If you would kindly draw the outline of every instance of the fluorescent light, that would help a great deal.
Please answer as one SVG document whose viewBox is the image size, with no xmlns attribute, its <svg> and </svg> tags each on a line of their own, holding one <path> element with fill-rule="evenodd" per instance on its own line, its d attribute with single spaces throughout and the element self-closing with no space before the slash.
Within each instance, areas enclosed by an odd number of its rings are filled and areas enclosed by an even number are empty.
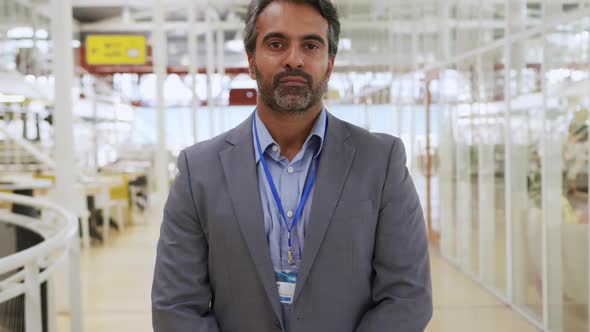
<svg viewBox="0 0 590 332">
<path fill-rule="evenodd" d="M 7 30 L 6 37 L 9 39 L 16 39 L 33 38 L 33 27 L 15 27 Z M 38 29 L 35 33 L 36 39 L 47 39 L 49 35 L 48 31 L 44 29 Z"/>
<path fill-rule="evenodd" d="M 14 95 L 5 95 L 0 93 L 0 103 L 20 103 L 25 101 L 25 97 L 24 96 Z"/>
<path fill-rule="evenodd" d="M 34 44 L 32 39 L 19 39 L 15 40 L 10 40 L 5 42 L 4 45 L 7 45 L 9 49 L 29 48 L 33 48 Z M 48 53 L 49 44 L 50 42 L 46 40 L 37 40 L 36 45 L 37 48 L 44 53 Z M 80 48 L 80 41 L 76 40 L 72 40 L 71 45 L 74 48 Z"/>
<path fill-rule="evenodd" d="M 8 30 L 6 35 L 9 39 L 13 39 L 30 38 L 33 36 L 33 29 L 30 27 L 15 27 Z"/>
</svg>

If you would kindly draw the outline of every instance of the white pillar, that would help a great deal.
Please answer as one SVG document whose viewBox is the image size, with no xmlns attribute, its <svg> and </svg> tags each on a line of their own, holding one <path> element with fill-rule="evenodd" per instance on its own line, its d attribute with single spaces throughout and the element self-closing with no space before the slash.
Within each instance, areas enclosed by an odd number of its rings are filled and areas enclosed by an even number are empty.
<svg viewBox="0 0 590 332">
<path fill-rule="evenodd" d="M 397 48 L 395 36 L 395 28 L 393 10 L 390 9 L 389 14 L 389 30 L 388 28 L 389 43 L 391 50 L 391 64 L 390 69 L 391 73 L 390 94 L 390 103 L 392 115 L 392 124 L 393 126 L 395 116 L 398 111 L 396 106 L 397 100 L 397 88 L 396 83 L 397 73 L 396 75 L 398 58 L 397 57 Z M 401 136 L 399 129 L 399 123 L 398 125 L 397 132 L 392 128 L 393 132 L 398 135 Z"/>
<path fill-rule="evenodd" d="M 192 97 L 191 101 L 192 119 L 192 127 L 193 143 L 197 143 L 198 139 L 197 138 L 197 114 L 199 102 L 196 90 L 197 86 L 196 82 L 198 71 L 198 61 L 197 36 L 195 24 L 196 18 L 196 12 L 195 3 L 189 1 L 188 24 L 188 37 L 189 59 L 189 75 L 191 78 L 191 85 Z"/>
<path fill-rule="evenodd" d="M 487 138 L 482 137 L 480 141 L 478 150 L 479 156 L 478 175 L 479 191 L 479 246 L 479 254 L 480 266 L 479 275 L 482 282 L 489 287 L 495 287 L 495 268 L 496 258 L 495 252 L 496 248 L 495 243 L 496 231 L 495 222 L 496 211 L 495 204 L 495 173 L 494 146 L 493 142 L 482 141 Z M 492 135 L 491 131 L 486 128 L 484 133 L 488 135 Z"/>
<path fill-rule="evenodd" d="M 134 21 L 131 15 L 130 7 L 128 6 L 124 6 L 122 9 L 121 18 L 122 22 L 123 22 L 126 24 L 131 23 Z"/>
<path fill-rule="evenodd" d="M 25 288 L 25 326 L 27 332 L 42 332 L 41 294 L 40 289 L 39 267 L 36 262 L 28 262 L 25 267 L 25 278 L 24 282 Z"/>
<path fill-rule="evenodd" d="M 224 46 L 225 40 L 224 31 L 221 27 L 217 31 L 217 55 L 216 53 L 217 59 L 216 60 L 217 66 L 218 80 L 220 89 L 216 99 L 217 113 L 218 120 L 217 123 L 218 128 L 217 129 L 219 133 L 225 131 L 226 120 L 226 113 L 224 109 L 222 101 L 223 91 L 223 82 L 225 74 Z M 217 22 L 221 23 L 220 18 Z"/>
<path fill-rule="evenodd" d="M 402 74 L 401 74 L 404 70 L 403 66 L 404 66 L 403 62 L 401 58 L 402 50 L 402 34 L 394 34 L 393 37 L 394 41 L 395 53 L 395 65 L 397 69 L 398 73 L 394 78 L 395 84 L 396 89 L 395 94 L 396 97 L 394 101 L 398 119 L 397 120 L 398 126 L 397 131 L 400 138 L 404 137 L 403 136 L 403 132 L 404 128 L 403 123 L 404 120 L 403 115 L 404 110 L 401 96 L 402 96 L 401 92 L 403 83 Z M 398 13 L 394 16 L 397 17 Z"/>
<path fill-rule="evenodd" d="M 511 43 L 506 42 L 503 50 L 505 62 L 504 75 L 504 91 L 505 113 L 504 136 L 505 152 L 504 150 L 505 170 L 505 204 L 506 234 L 506 267 L 507 295 L 509 301 L 512 305 L 514 303 L 513 270 L 513 258 L 512 254 L 513 244 L 513 220 L 512 216 L 513 212 L 512 201 L 512 144 L 511 113 L 510 83 L 511 75 Z M 505 12 L 505 37 L 511 33 L 511 14 L 510 9 L 511 0 L 504 0 Z"/>
<path fill-rule="evenodd" d="M 416 157 L 415 153 L 416 149 L 415 148 L 417 144 L 416 139 L 416 111 L 417 105 L 415 102 L 414 90 L 415 92 L 417 85 L 414 74 L 418 69 L 417 58 L 419 50 L 418 49 L 418 43 L 419 33 L 417 28 L 414 28 L 411 35 L 411 40 L 412 68 L 412 74 L 411 78 L 412 82 L 412 90 L 410 98 L 410 129 L 409 138 L 410 144 L 408 154 L 408 161 L 410 172 L 413 174 L 416 168 L 415 157 Z M 415 19 L 419 18 L 418 11 L 417 11 Z"/>
<path fill-rule="evenodd" d="M 456 183 L 457 189 L 456 214 L 457 222 L 456 226 L 457 236 L 457 257 L 459 265 L 466 271 L 472 272 L 472 251 L 471 240 L 472 228 L 471 224 L 472 208 L 472 190 L 471 177 L 472 169 L 471 165 L 470 140 L 470 136 L 467 135 L 465 122 L 461 122 L 457 112 L 458 108 L 456 108 L 452 117 L 457 125 L 458 131 L 455 148 L 456 154 Z"/>
<path fill-rule="evenodd" d="M 509 17 L 508 26 L 510 30 L 506 31 L 507 35 L 520 32 L 526 29 L 527 15 L 526 0 L 510 0 L 508 3 L 507 12 L 506 16 Z M 513 44 L 511 51 L 511 69 L 516 70 L 516 91 L 522 91 L 523 72 L 522 70 L 525 65 L 524 60 L 524 54 L 525 52 L 523 44 L 518 42 Z"/>
<path fill-rule="evenodd" d="M 542 50 L 541 83 L 543 100 L 542 107 L 543 130 L 540 151 L 543 151 L 541 163 L 542 167 L 542 212 L 543 210 L 542 254 L 543 325 L 551 331 L 563 331 L 563 307 L 562 274 L 563 267 L 562 260 L 562 232 L 561 228 L 562 222 L 562 194 L 563 186 L 562 182 L 563 162 L 562 154 L 563 142 L 558 133 L 552 128 L 551 124 L 556 122 L 555 116 L 549 116 L 547 111 L 548 89 L 546 75 L 551 67 L 550 54 L 547 50 L 548 46 L 545 31 L 542 35 Z M 543 12 L 543 21 L 547 22 L 550 16 L 559 15 L 562 11 L 562 2 L 543 0 L 542 4 Z"/>
<path fill-rule="evenodd" d="M 38 67 L 37 62 L 38 64 L 37 56 L 38 52 L 37 51 L 37 37 L 36 37 L 38 25 L 38 15 L 33 8 L 32 10 L 31 8 L 31 15 L 32 13 L 31 21 L 33 29 L 33 34 L 32 38 L 33 44 L 31 51 L 29 60 L 31 68 L 30 72 L 35 76 L 35 81 L 38 77 Z"/>
<path fill-rule="evenodd" d="M 440 93 L 439 125 L 440 149 L 441 162 L 440 169 L 440 187 L 441 211 L 440 215 L 441 221 L 441 253 L 447 258 L 453 260 L 456 258 L 456 229 L 457 219 L 453 212 L 455 210 L 453 196 L 454 179 L 453 168 L 454 163 L 453 154 L 453 132 L 452 128 L 453 118 L 449 104 L 444 94 Z M 440 77 L 440 85 L 444 86 L 447 79 L 443 73 Z"/>
<path fill-rule="evenodd" d="M 439 14 L 440 22 L 439 45 L 441 60 L 445 60 L 449 58 L 451 53 L 450 44 L 450 12 L 451 8 L 450 1 L 452 0 L 439 0 Z"/>
<path fill-rule="evenodd" d="M 555 157 L 553 151 L 547 151 L 548 147 L 547 137 L 548 133 L 547 104 L 547 81 L 545 77 L 548 70 L 546 32 L 541 33 L 542 43 L 542 60 L 540 73 L 541 77 L 542 107 L 541 113 L 542 123 L 542 136 L 539 144 L 540 151 L 543 151 L 541 158 L 541 171 L 542 193 L 541 206 L 542 210 L 541 255 L 542 259 L 541 263 L 542 307 L 542 323 L 545 328 L 549 328 L 550 324 L 550 303 L 549 284 L 548 275 L 549 277 L 548 245 L 549 215 L 552 213 L 555 218 L 555 212 L 547 211 L 547 204 L 555 205 L 548 201 L 550 194 L 547 192 L 553 189 L 547 187 L 549 180 L 549 168 L 555 168 L 546 164 L 548 160 L 547 155 L 551 153 L 551 158 Z M 542 13 L 542 20 L 546 23 L 548 13 L 547 6 L 549 5 L 547 0 L 541 1 Z M 561 197 L 557 197 L 557 218 L 561 220 Z M 560 170 L 562 157 L 560 154 L 552 163 L 557 163 Z M 554 331 L 561 332 L 561 328 Z M 558 252 L 561 255 L 561 246 Z M 561 173 L 558 175 L 561 181 Z M 560 271 L 562 266 L 559 266 Z"/>
<path fill-rule="evenodd" d="M 57 198 L 57 203 L 69 211 L 76 211 L 76 196 L 75 192 L 76 174 L 78 174 L 77 166 L 75 162 L 74 147 L 72 105 L 72 90 L 74 71 L 73 52 L 71 44 L 73 34 L 72 25 L 72 7 L 71 0 L 51 0 L 52 13 L 51 24 L 53 43 L 53 72 L 55 81 L 54 86 L 55 91 L 54 98 L 54 118 L 56 174 L 56 189 L 59 194 Z M 69 307 L 71 318 L 70 326 L 72 331 L 83 331 L 83 320 L 81 315 L 77 315 L 76 312 L 83 312 L 81 296 L 80 292 L 72 292 L 72 282 L 67 282 L 70 290 Z M 69 275 L 74 279 L 80 279 L 80 272 L 78 268 Z M 79 243 L 76 237 L 74 246 L 79 249 Z M 71 262 L 69 268 L 72 269 Z"/>
<path fill-rule="evenodd" d="M 81 270 L 80 261 L 80 242 L 76 236 L 72 241 L 67 254 L 69 271 L 68 272 L 69 276 L 68 281 L 70 309 L 70 332 L 83 332 L 83 311 L 84 313 L 81 297 L 81 292 L 82 290 L 81 285 L 80 268 Z"/>
<path fill-rule="evenodd" d="M 450 105 L 447 96 L 444 92 L 444 87 L 451 83 L 443 68 L 440 77 L 440 104 L 439 129 L 441 137 L 440 141 L 441 157 L 441 180 L 440 188 L 441 210 L 441 251 L 448 257 L 455 259 L 457 258 L 457 234 L 458 222 L 453 211 L 457 210 L 453 198 L 453 192 L 456 192 L 453 169 L 456 159 L 452 158 L 453 152 L 456 148 L 453 136 L 453 109 Z M 441 60 L 448 59 L 451 55 L 451 46 L 449 18 L 451 7 L 450 0 L 443 0 L 440 4 L 440 24 L 441 30 L 439 47 Z"/>
<path fill-rule="evenodd" d="M 92 102 L 93 118 L 93 153 L 94 165 L 95 171 L 98 171 L 99 165 L 99 145 L 98 122 L 98 101 L 97 103 L 98 93 L 97 84 L 96 79 L 93 79 L 92 85 L 94 94 Z"/>
<path fill-rule="evenodd" d="M 74 150 L 72 103 L 72 85 L 74 72 L 73 53 L 71 45 L 72 35 L 72 9 L 71 0 L 52 0 L 52 12 L 53 62 L 53 68 L 55 81 L 54 110 L 56 177 L 56 188 L 59 193 L 58 203 L 70 211 L 75 211 L 75 198 L 74 189 L 76 169 Z"/>
<path fill-rule="evenodd" d="M 453 197 L 454 176 L 452 171 L 453 167 L 453 161 L 452 145 L 453 139 L 451 122 L 453 118 L 450 112 L 443 89 L 439 88 L 438 95 L 437 119 L 438 123 L 439 147 L 440 166 L 439 177 L 439 192 L 440 206 L 439 210 L 440 226 L 440 250 L 443 255 L 449 259 L 455 259 L 456 229 L 455 227 L 457 219 L 453 215 L 454 206 Z M 439 58 L 444 61 L 450 57 L 450 27 L 449 23 L 450 7 L 450 0 L 439 0 L 439 14 L 438 15 L 440 20 L 439 26 L 440 28 L 438 48 L 439 46 Z M 446 82 L 444 68 L 441 68 L 439 72 L 439 87 L 445 87 Z"/>
<path fill-rule="evenodd" d="M 215 69 L 215 53 L 213 37 L 213 32 L 211 27 L 212 23 L 211 17 L 211 13 L 207 12 L 205 16 L 207 25 L 206 38 L 206 52 L 207 64 L 206 68 L 207 82 L 207 96 L 209 127 L 209 137 L 213 137 L 215 134 L 215 126 L 214 105 L 213 90 L 212 92 L 213 84 L 213 76 Z"/>
<path fill-rule="evenodd" d="M 486 286 L 496 288 L 496 214 L 495 185 L 495 161 L 494 154 L 495 146 L 494 127 L 496 124 L 490 121 L 485 124 L 485 128 L 479 128 L 478 160 L 479 206 L 478 210 L 479 230 L 479 275 L 481 280 Z M 479 113 L 482 123 L 487 117 L 487 106 L 490 101 L 489 97 L 486 93 L 487 82 L 485 75 L 483 60 L 483 56 L 481 54 L 476 57 L 476 68 L 478 89 L 476 89 L 477 96 L 476 100 L 479 106 Z M 480 23 L 478 30 L 478 47 L 486 45 L 490 41 L 484 27 Z M 483 6 L 479 7 L 479 21 L 482 22 L 485 18 L 483 12 Z"/>
<path fill-rule="evenodd" d="M 167 74 L 167 39 L 164 27 L 164 12 L 162 0 L 156 0 L 153 13 L 154 28 L 153 35 L 153 56 L 154 70 L 157 80 L 156 88 L 157 104 L 157 142 L 155 164 L 157 193 L 157 197 L 159 206 L 163 207 L 169 188 L 168 179 L 168 152 L 166 144 L 166 111 L 164 91 L 164 85 Z"/>
</svg>

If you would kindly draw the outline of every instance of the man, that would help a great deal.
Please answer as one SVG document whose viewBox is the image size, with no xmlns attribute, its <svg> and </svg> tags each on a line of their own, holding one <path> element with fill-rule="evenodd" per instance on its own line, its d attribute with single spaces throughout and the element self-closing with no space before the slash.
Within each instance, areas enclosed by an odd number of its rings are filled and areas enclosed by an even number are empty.
<svg viewBox="0 0 590 332">
<path fill-rule="evenodd" d="M 178 159 L 179 172 L 166 204 L 159 242 L 152 295 L 154 331 L 159 332 L 268 332 L 272 331 L 305 332 L 415 332 L 424 330 L 432 314 L 429 261 L 425 225 L 418 197 L 405 165 L 406 159 L 403 143 L 394 137 L 369 133 L 330 115 L 324 107 L 322 99 L 334 65 L 340 29 L 336 10 L 329 0 L 253 0 L 249 8 L 246 25 L 245 42 L 251 77 L 257 81 L 259 91 L 256 111 L 244 123 L 222 135 L 183 150 Z"/>
</svg>

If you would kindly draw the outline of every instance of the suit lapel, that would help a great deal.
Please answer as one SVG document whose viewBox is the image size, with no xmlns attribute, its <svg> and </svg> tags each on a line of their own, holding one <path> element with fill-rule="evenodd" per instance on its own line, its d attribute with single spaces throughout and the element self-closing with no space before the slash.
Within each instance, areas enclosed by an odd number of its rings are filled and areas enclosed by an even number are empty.
<svg viewBox="0 0 590 332">
<path fill-rule="evenodd" d="M 348 176 L 355 154 L 355 148 L 345 141 L 350 134 L 342 121 L 329 114 L 329 122 L 316 180 L 307 233 L 305 239 L 305 245 L 297 282 L 294 301 L 297 300 L 304 286 L 321 245 L 322 241 L 327 230 L 332 216 L 340 197 L 341 192 Z"/>
<path fill-rule="evenodd" d="M 269 247 L 264 226 L 264 220 L 260 197 L 257 174 L 254 156 L 252 132 L 252 115 L 247 120 L 237 127 L 227 140 L 233 146 L 220 152 L 221 163 L 226 177 L 233 206 L 243 237 L 246 243 L 258 274 L 277 317 L 282 318 L 278 292 L 272 266 Z"/>
</svg>

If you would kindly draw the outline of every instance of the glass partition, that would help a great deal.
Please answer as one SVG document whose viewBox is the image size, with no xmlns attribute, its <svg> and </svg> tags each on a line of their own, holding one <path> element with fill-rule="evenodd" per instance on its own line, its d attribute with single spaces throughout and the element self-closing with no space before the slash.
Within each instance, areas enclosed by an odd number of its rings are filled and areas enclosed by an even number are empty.
<svg viewBox="0 0 590 332">
<path fill-rule="evenodd" d="M 539 55 L 539 46 L 543 43 L 539 35 L 533 38 L 517 42 L 513 45 L 510 59 L 511 65 L 509 85 L 511 147 L 509 156 L 511 163 L 510 191 L 512 227 L 512 271 L 513 299 L 515 304 L 536 319 L 542 320 L 543 311 L 542 236 L 542 215 L 543 207 L 542 194 L 543 189 L 541 171 L 543 167 L 541 155 L 541 140 L 543 136 L 543 97 L 535 83 L 535 76 L 530 67 L 534 63 L 539 63 L 540 59 L 531 57 Z"/>
<path fill-rule="evenodd" d="M 545 35 L 545 67 L 543 71 L 546 87 L 546 117 L 544 143 L 545 149 L 546 167 L 543 173 L 546 188 L 545 203 L 545 222 L 547 238 L 547 247 L 546 251 L 548 276 L 547 285 L 548 322 L 551 330 L 569 332 L 588 330 L 588 151 L 588 114 L 590 107 L 589 35 L 590 25 L 588 19 L 559 26 Z"/>
<path fill-rule="evenodd" d="M 479 193 L 478 206 L 479 232 L 478 236 L 479 248 L 479 277 L 485 285 L 505 296 L 506 292 L 506 232 L 505 203 L 504 149 L 505 117 L 506 103 L 502 91 L 498 91 L 501 81 L 497 78 L 502 77 L 504 65 L 501 51 L 495 51 L 477 57 L 475 68 L 476 75 L 474 93 L 474 101 L 477 108 L 475 137 L 477 146 L 478 164 L 477 177 Z"/>
</svg>

